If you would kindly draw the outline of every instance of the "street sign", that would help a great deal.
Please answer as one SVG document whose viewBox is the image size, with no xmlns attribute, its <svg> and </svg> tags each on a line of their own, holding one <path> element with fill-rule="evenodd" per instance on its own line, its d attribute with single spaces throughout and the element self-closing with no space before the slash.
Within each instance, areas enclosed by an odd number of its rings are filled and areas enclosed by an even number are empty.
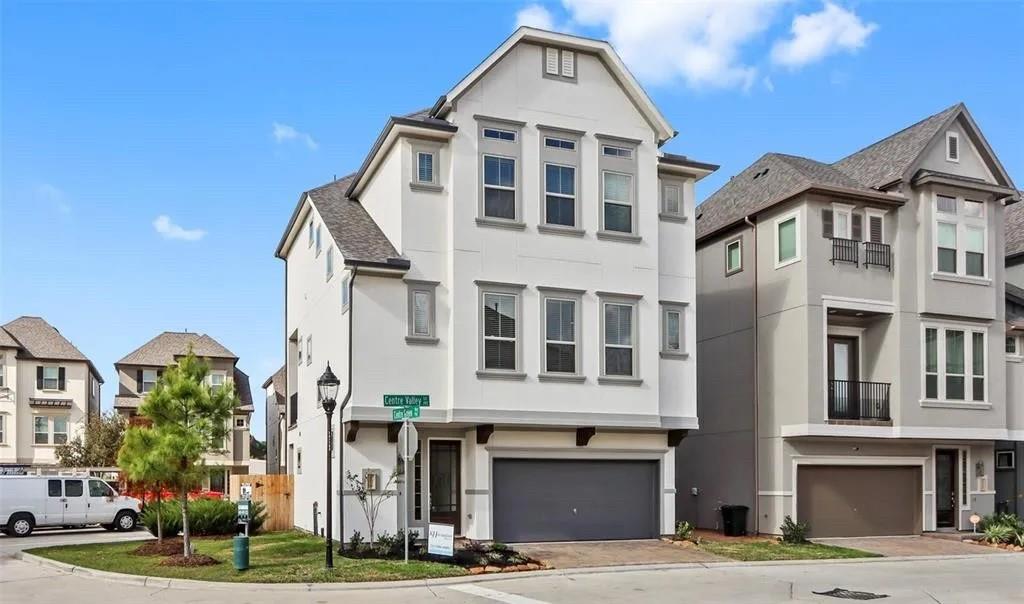
<svg viewBox="0 0 1024 604">
<path fill-rule="evenodd" d="M 385 394 L 383 397 L 384 407 L 430 407 L 430 395 L 407 394 Z"/>
<path fill-rule="evenodd" d="M 402 421 L 408 419 L 420 418 L 420 407 L 398 407 L 392 409 L 392 413 L 393 421 Z"/>
<path fill-rule="evenodd" d="M 399 430 L 398 441 L 398 454 L 405 460 L 412 460 L 417 453 L 419 444 L 418 431 L 413 423 L 405 422 Z"/>
<path fill-rule="evenodd" d="M 453 557 L 454 525 L 436 524 L 430 523 L 428 529 L 428 554 Z"/>
</svg>

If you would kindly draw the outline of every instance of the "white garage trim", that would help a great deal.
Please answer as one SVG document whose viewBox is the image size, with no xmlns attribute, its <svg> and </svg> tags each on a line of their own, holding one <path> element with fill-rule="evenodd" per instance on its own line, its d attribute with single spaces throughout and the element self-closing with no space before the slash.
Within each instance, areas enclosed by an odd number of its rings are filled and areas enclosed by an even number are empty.
<svg viewBox="0 0 1024 604">
<path fill-rule="evenodd" d="M 801 465 L 870 466 L 921 466 L 922 489 L 921 512 L 922 531 L 927 531 L 927 496 L 925 492 L 926 469 L 928 458 L 924 457 L 874 456 L 853 456 L 819 455 L 811 456 L 793 455 L 792 460 L 792 492 L 791 515 L 794 521 L 799 521 L 797 511 L 798 495 L 798 470 Z"/>
</svg>

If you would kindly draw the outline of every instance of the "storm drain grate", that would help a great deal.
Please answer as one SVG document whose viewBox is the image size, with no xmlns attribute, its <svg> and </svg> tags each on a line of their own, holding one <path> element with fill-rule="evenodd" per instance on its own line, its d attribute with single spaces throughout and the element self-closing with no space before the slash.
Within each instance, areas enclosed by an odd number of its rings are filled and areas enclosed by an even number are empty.
<svg viewBox="0 0 1024 604">
<path fill-rule="evenodd" d="M 869 592 L 853 591 L 840 588 L 836 588 L 825 592 L 811 592 L 817 595 L 822 595 L 840 599 L 855 600 L 872 600 L 886 598 L 890 596 L 883 594 L 877 594 Z"/>
</svg>

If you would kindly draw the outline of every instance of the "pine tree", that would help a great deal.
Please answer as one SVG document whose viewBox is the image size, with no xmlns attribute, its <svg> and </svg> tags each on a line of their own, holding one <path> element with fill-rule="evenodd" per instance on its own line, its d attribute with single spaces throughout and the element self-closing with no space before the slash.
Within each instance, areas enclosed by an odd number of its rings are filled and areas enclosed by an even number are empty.
<svg viewBox="0 0 1024 604">
<path fill-rule="evenodd" d="M 118 464 L 127 480 L 140 484 L 156 493 L 157 535 L 158 542 L 163 542 L 162 503 L 162 494 L 164 487 L 172 482 L 175 471 L 173 456 L 161 439 L 161 434 L 149 426 L 132 426 L 125 432 L 124 441 L 117 458 Z"/>
</svg>

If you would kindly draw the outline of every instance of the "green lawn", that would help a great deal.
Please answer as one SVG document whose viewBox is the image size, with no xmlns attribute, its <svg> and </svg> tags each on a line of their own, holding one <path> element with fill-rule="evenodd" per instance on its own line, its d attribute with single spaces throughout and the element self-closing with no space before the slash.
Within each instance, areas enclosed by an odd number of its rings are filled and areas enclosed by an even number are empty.
<svg viewBox="0 0 1024 604">
<path fill-rule="evenodd" d="M 881 557 L 877 554 L 848 548 L 812 543 L 796 544 L 789 544 L 773 541 L 703 541 L 699 547 L 703 551 L 736 560 L 746 561 L 803 560 Z"/>
<path fill-rule="evenodd" d="M 232 540 L 221 538 L 199 538 L 193 540 L 195 551 L 221 560 L 221 564 L 194 568 L 160 566 L 161 556 L 137 556 L 130 553 L 143 542 L 129 542 L 52 547 L 26 550 L 30 553 L 66 563 L 106 571 L 171 578 L 237 582 L 290 583 L 377 581 L 460 576 L 468 573 L 460 566 L 418 561 L 403 562 L 372 559 L 360 560 L 334 556 L 335 569 L 329 572 L 324 568 L 325 545 L 323 540 L 299 532 L 283 532 L 254 536 L 250 542 L 250 570 L 237 572 L 232 565 Z"/>
</svg>

